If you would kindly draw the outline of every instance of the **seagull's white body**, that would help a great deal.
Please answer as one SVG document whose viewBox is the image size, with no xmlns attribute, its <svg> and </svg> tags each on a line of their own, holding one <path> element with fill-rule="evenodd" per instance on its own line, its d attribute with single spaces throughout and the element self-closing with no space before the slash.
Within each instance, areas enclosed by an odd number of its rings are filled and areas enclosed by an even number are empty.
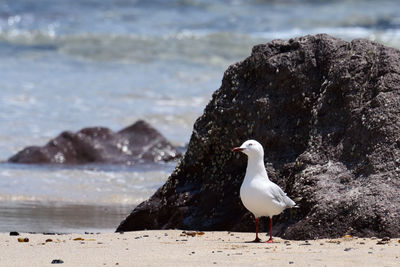
<svg viewBox="0 0 400 267">
<path fill-rule="evenodd" d="M 270 217 L 270 240 L 267 242 L 272 242 L 272 216 L 277 215 L 287 208 L 295 207 L 296 203 L 288 197 L 278 185 L 269 180 L 267 172 L 264 163 L 264 152 L 261 144 L 254 140 L 248 140 L 239 147 L 234 148 L 233 151 L 239 151 L 245 153 L 248 157 L 247 167 L 245 177 L 240 189 L 240 195 L 243 205 L 252 213 L 253 213 L 256 219 L 256 237 L 255 242 L 259 242 L 258 233 L 258 218 L 265 216 Z"/>
<path fill-rule="evenodd" d="M 250 153 L 248 156 L 248 163 L 245 177 L 240 189 L 240 195 L 243 205 L 258 218 L 264 216 L 272 217 L 272 216 L 280 214 L 283 210 L 296 206 L 295 202 L 289 198 L 277 184 L 269 180 L 264 164 L 263 155 L 254 155 Z"/>
</svg>

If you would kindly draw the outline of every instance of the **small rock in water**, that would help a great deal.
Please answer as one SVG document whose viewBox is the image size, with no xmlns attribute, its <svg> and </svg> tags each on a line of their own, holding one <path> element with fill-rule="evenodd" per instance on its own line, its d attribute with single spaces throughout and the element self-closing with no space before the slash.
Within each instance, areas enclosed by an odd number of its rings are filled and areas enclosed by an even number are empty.
<svg viewBox="0 0 400 267">
<path fill-rule="evenodd" d="M 51 264 L 60 264 L 64 263 L 63 260 L 59 259 L 55 259 L 53 260 L 52 260 Z"/>
<path fill-rule="evenodd" d="M 353 248 L 345 248 L 344 251 L 346 252 L 351 250 Z"/>
<path fill-rule="evenodd" d="M 12 236 L 19 236 L 19 233 L 15 231 L 12 232 L 11 231 L 9 235 Z"/>
<path fill-rule="evenodd" d="M 18 242 L 29 242 L 29 239 L 27 238 L 18 238 Z"/>
<path fill-rule="evenodd" d="M 46 239 L 45 242 L 52 242 L 54 240 L 50 239 Z"/>
<path fill-rule="evenodd" d="M 390 237 L 386 237 L 382 238 L 382 241 L 389 242 L 390 241 Z"/>
</svg>

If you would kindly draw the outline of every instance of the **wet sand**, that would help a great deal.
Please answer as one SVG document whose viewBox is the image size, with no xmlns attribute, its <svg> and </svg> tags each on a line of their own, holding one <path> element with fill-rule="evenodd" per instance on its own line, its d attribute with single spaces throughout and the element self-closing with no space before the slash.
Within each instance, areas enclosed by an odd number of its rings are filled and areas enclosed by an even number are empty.
<svg viewBox="0 0 400 267">
<path fill-rule="evenodd" d="M 382 242 L 381 239 L 367 238 L 345 237 L 337 239 L 324 239 L 304 241 L 295 241 L 276 238 L 274 244 L 260 243 L 245 243 L 254 238 L 253 233 L 221 232 L 186 232 L 178 230 L 160 230 L 158 231 L 142 231 L 121 233 L 47 235 L 41 234 L 28 234 L 22 233 L 18 236 L 10 236 L 8 232 L 0 234 L 0 266 L 53 266 L 52 260 L 62 260 L 62 266 L 208 266 L 212 265 L 229 266 L 371 266 L 400 266 L 400 239 L 393 239 Z M 18 238 L 22 239 L 27 238 L 29 242 L 19 242 Z M 267 240 L 266 235 L 262 234 L 263 239 Z"/>
<path fill-rule="evenodd" d="M 52 203 L 42 203 L 36 202 L 26 203 L 2 202 L 0 205 L 0 233 L 13 231 L 24 232 L 37 232 L 41 233 L 45 232 L 68 233 L 102 232 L 114 232 L 121 221 L 129 214 L 132 209 L 132 205 L 119 206 L 105 205 L 66 204 Z"/>
</svg>

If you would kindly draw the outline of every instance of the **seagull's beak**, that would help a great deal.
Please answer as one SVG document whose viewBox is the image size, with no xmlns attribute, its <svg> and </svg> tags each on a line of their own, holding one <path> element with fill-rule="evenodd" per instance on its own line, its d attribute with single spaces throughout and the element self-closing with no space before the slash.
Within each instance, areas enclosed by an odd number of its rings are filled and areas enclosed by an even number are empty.
<svg viewBox="0 0 400 267">
<path fill-rule="evenodd" d="M 244 150 L 245 149 L 240 147 L 236 147 L 232 149 L 232 152 L 240 152 Z"/>
</svg>

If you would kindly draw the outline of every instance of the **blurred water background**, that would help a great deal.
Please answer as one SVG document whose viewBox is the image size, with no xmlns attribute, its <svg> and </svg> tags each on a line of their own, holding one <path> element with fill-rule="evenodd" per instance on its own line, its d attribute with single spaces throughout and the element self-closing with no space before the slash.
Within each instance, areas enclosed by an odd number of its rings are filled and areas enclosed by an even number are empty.
<svg viewBox="0 0 400 267">
<path fill-rule="evenodd" d="M 84 127 L 105 126 L 117 131 L 140 119 L 148 121 L 176 146 L 184 146 L 189 140 L 194 121 L 201 113 L 213 93 L 220 85 L 224 70 L 231 64 L 250 55 L 252 46 L 278 38 L 285 39 L 308 34 L 327 33 L 347 40 L 366 38 L 394 47 L 400 48 L 400 6 L 397 0 L 370 1 L 366 0 L 176 0 L 167 1 L 158 0 L 0 0 L 0 162 L 0 221 L 0 232 L 9 231 L 60 232 L 113 231 L 118 224 L 136 205 L 150 196 L 166 179 L 176 163 L 146 165 L 133 167 L 115 166 L 90 166 L 68 167 L 6 164 L 6 159 L 28 145 L 43 145 L 64 130 L 76 131 Z"/>
</svg>

